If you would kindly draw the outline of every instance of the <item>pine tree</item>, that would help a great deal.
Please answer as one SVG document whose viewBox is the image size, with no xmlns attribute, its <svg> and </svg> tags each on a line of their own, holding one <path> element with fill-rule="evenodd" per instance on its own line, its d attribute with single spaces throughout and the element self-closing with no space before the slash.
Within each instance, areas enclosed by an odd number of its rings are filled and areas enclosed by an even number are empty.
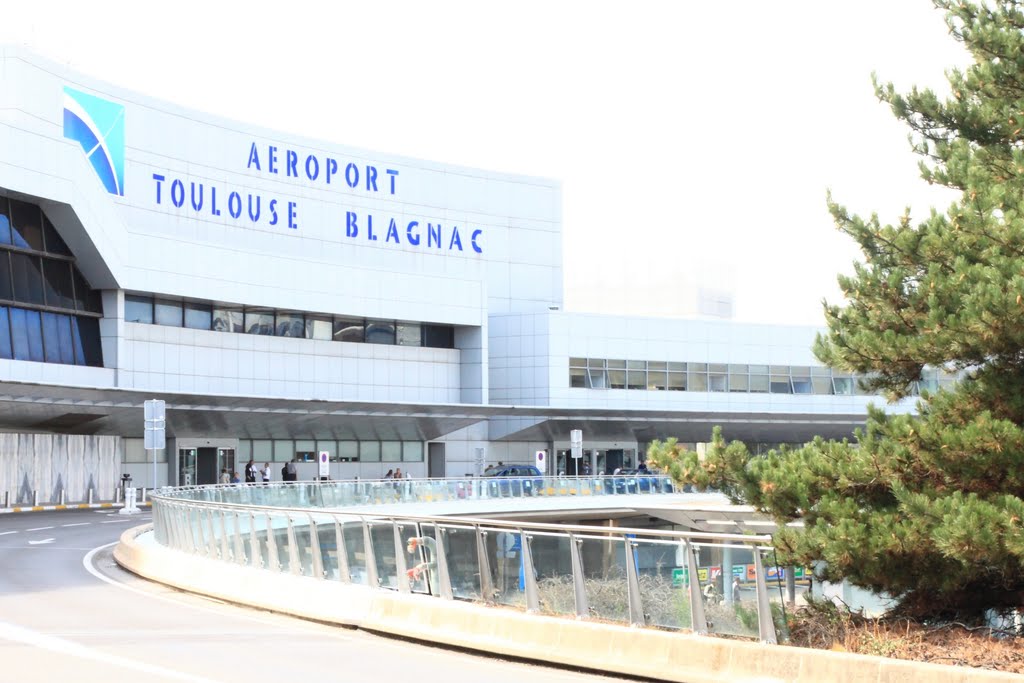
<svg viewBox="0 0 1024 683">
<path fill-rule="evenodd" d="M 961 381 L 949 390 L 921 394 L 916 415 L 890 415 L 872 408 L 854 443 L 818 440 L 801 447 L 752 458 L 742 443 L 725 444 L 719 429 L 704 460 L 670 442 L 653 444 L 650 456 L 683 482 L 720 489 L 736 501 L 751 504 L 782 522 L 802 519 L 804 529 L 783 528 L 774 539 L 784 563 L 820 567 L 821 579 L 840 580 L 898 597 L 900 612 L 920 617 L 979 619 L 987 609 L 1006 610 L 1024 605 L 1024 9 L 1018 1 L 965 2 L 936 0 L 936 6 L 945 12 L 952 35 L 974 56 L 971 67 L 947 72 L 952 94 L 944 98 L 924 89 L 899 94 L 892 85 L 876 83 L 876 93 L 909 128 L 924 180 L 959 191 L 959 197 L 944 214 L 936 211 L 916 224 L 906 212 L 895 224 L 882 226 L 876 214 L 867 219 L 851 214 L 829 196 L 828 205 L 838 228 L 855 239 L 864 254 L 853 275 L 839 278 L 845 305 L 824 305 L 828 333 L 817 337 L 814 353 L 825 365 L 871 375 L 870 388 L 883 390 L 890 400 L 906 397 L 926 366 L 960 373 Z"/>
</svg>

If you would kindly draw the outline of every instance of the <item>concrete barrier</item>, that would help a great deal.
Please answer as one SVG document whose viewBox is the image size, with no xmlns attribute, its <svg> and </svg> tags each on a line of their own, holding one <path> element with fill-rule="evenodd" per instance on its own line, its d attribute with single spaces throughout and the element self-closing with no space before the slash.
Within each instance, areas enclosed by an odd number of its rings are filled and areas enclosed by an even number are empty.
<svg viewBox="0 0 1024 683">
<path fill-rule="evenodd" d="M 309 577 L 298 577 L 215 560 L 168 549 L 154 542 L 151 524 L 125 531 L 113 556 L 126 569 L 151 580 L 228 601 L 316 620 L 495 654 L 588 669 L 683 683 L 910 683 L 984 683 L 1024 681 L 1024 676 L 966 668 L 758 643 L 524 613 L 512 608 L 491 607 L 465 601 L 450 601 L 431 596 L 401 593 Z"/>
</svg>

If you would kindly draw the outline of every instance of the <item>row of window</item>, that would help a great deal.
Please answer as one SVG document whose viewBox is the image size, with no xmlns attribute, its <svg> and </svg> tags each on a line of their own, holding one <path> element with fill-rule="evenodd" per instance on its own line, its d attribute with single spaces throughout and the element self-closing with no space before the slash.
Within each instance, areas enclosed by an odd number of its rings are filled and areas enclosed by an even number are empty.
<svg viewBox="0 0 1024 683">
<path fill-rule="evenodd" d="M 830 395 L 867 395 L 860 381 L 865 377 L 820 366 L 794 366 L 699 363 L 575 358 L 570 358 L 569 381 L 572 388 L 649 390 Z M 934 391 L 954 383 L 957 377 L 929 369 L 913 388 L 915 394 L 923 390 Z"/>
<path fill-rule="evenodd" d="M 443 348 L 454 348 L 454 328 L 450 326 L 407 322 L 322 315 L 272 309 L 180 300 L 134 295 L 125 295 L 125 321 L 226 332 L 335 341 Z"/>
<path fill-rule="evenodd" d="M 70 250 L 38 205 L 6 197 L 0 196 L 0 245 L 66 256 L 72 255 Z"/>
<path fill-rule="evenodd" d="M 253 440 L 243 439 L 239 441 L 237 462 L 245 463 L 251 458 L 257 462 L 286 462 L 297 458 L 301 461 L 317 462 L 317 454 L 321 451 L 328 451 L 330 462 L 424 462 L 424 447 L 422 442 L 414 441 L 290 440 Z"/>
<path fill-rule="evenodd" d="M 92 289 L 71 261 L 8 249 L 0 245 L 0 302 L 57 309 L 73 313 L 102 314 L 102 305 L 99 293 Z"/>
<path fill-rule="evenodd" d="M 103 367 L 98 318 L 79 316 L 4 306 L 0 306 L 0 358 L 18 360 Z"/>
</svg>

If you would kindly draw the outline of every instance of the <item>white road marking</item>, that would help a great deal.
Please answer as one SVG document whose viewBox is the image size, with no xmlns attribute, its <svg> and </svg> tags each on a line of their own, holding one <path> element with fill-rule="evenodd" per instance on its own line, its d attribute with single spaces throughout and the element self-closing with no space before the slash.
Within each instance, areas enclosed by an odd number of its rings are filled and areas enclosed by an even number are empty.
<svg viewBox="0 0 1024 683">
<path fill-rule="evenodd" d="M 86 525 L 90 525 L 92 523 L 87 522 L 83 522 L 81 523 L 63 524 L 62 527 L 74 527 Z"/>
<path fill-rule="evenodd" d="M 29 543 L 31 545 L 35 545 L 46 544 L 54 542 L 56 540 L 53 538 L 46 538 L 48 539 L 36 540 L 30 540 Z"/>
<path fill-rule="evenodd" d="M 27 532 L 31 532 L 36 531 L 53 529 L 55 527 L 53 526 L 44 526 L 46 527 L 33 528 L 24 530 Z"/>
<path fill-rule="evenodd" d="M 111 523 L 119 523 L 128 522 L 143 521 L 129 518 L 127 519 L 120 519 L 106 520 L 99 522 L 104 524 Z"/>
<path fill-rule="evenodd" d="M 30 630 L 10 623 L 0 622 L 0 639 L 16 642 L 59 653 L 114 665 L 172 679 L 197 683 L 215 683 L 212 679 L 183 673 L 162 667 L 98 651 L 75 642 Z"/>
<path fill-rule="evenodd" d="M 0 532 L 0 536 L 18 533 L 18 531 L 14 530 L 12 531 L 8 531 Z"/>
</svg>

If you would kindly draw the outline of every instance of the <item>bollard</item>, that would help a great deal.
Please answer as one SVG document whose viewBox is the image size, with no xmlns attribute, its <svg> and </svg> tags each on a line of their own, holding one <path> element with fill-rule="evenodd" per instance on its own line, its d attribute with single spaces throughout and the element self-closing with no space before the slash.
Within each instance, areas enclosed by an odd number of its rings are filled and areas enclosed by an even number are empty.
<svg viewBox="0 0 1024 683">
<path fill-rule="evenodd" d="M 33 505 L 34 507 L 39 505 L 39 503 L 38 490 L 33 490 Z"/>
<path fill-rule="evenodd" d="M 10 492 L 5 490 L 4 495 L 4 507 L 6 508 L 10 507 Z"/>
<path fill-rule="evenodd" d="M 145 505 L 146 499 L 146 492 L 147 490 L 143 487 L 141 491 L 141 503 Z"/>
<path fill-rule="evenodd" d="M 136 504 L 136 491 L 134 487 L 125 487 L 125 505 L 119 510 L 119 514 L 128 515 L 139 513 L 140 511 Z"/>
<path fill-rule="evenodd" d="M 66 491 L 63 487 L 60 491 L 59 498 L 59 504 L 61 505 L 65 505 L 66 497 Z"/>
<path fill-rule="evenodd" d="M 88 505 L 92 505 L 94 501 L 94 489 L 90 487 L 88 490 Z"/>
<path fill-rule="evenodd" d="M 121 487 L 116 487 L 115 490 L 115 503 L 120 503 L 121 499 Z"/>
</svg>

